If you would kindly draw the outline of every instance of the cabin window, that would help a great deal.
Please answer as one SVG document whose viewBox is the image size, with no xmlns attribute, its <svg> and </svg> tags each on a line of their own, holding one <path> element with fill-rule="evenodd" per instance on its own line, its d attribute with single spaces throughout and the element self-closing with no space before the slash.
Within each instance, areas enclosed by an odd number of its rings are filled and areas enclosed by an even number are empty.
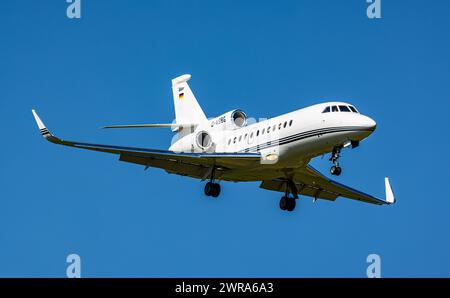
<svg viewBox="0 0 450 298">
<path fill-rule="evenodd" d="M 264 127 L 261 134 L 264 135 L 265 131 L 265 129 Z"/>
<path fill-rule="evenodd" d="M 276 125 L 274 125 L 272 130 L 275 131 L 276 129 Z"/>
<path fill-rule="evenodd" d="M 326 113 L 330 112 L 330 106 L 329 106 L 325 108 L 322 113 Z"/>
<path fill-rule="evenodd" d="M 247 139 L 248 135 L 249 134 L 245 134 L 244 139 L 244 140 Z"/>
<path fill-rule="evenodd" d="M 242 134 L 240 137 L 239 135 L 239 142 L 241 142 L 242 138 Z"/>
<path fill-rule="evenodd" d="M 259 136 L 259 132 L 261 131 L 257 130 L 256 136 Z"/>
<path fill-rule="evenodd" d="M 284 126 L 282 127 L 286 128 L 287 124 L 287 122 L 284 122 Z"/>
<path fill-rule="evenodd" d="M 290 120 L 289 125 L 290 127 L 292 125 L 293 121 L 294 120 Z"/>
<path fill-rule="evenodd" d="M 235 137 L 233 141 L 234 145 L 236 143 L 237 137 Z"/>
<path fill-rule="evenodd" d="M 250 138 L 253 138 L 253 131 L 250 135 Z"/>
<path fill-rule="evenodd" d="M 339 108 L 341 112 L 351 112 L 349 108 L 348 107 L 344 105 L 340 105 Z"/>
<path fill-rule="evenodd" d="M 332 112 L 338 112 L 338 107 L 336 106 L 332 106 Z"/>
<path fill-rule="evenodd" d="M 278 129 L 280 130 L 282 126 L 282 123 L 279 123 Z"/>
<path fill-rule="evenodd" d="M 231 139 L 229 139 L 228 144 L 229 146 L 231 143 Z"/>
<path fill-rule="evenodd" d="M 270 125 L 267 129 L 267 133 L 270 133 L 271 126 L 270 128 Z"/>
</svg>

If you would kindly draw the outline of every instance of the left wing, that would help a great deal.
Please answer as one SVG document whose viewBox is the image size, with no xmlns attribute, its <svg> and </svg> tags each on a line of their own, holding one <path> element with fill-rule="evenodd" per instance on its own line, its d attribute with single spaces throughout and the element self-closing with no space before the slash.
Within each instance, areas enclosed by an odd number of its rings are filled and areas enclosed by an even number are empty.
<svg viewBox="0 0 450 298">
<path fill-rule="evenodd" d="M 386 199 L 384 200 L 365 193 L 327 178 L 312 167 L 308 165 L 307 167 L 296 171 L 292 180 L 297 188 L 299 194 L 301 194 L 312 197 L 316 199 L 336 200 L 337 197 L 342 197 L 378 205 L 387 205 L 395 203 L 395 198 L 388 177 L 385 178 L 385 183 Z M 270 180 L 262 181 L 260 188 L 283 192 L 286 190 L 286 180 L 282 179 Z"/>
<path fill-rule="evenodd" d="M 161 168 L 173 173 L 201 178 L 208 173 L 212 167 L 222 170 L 241 168 L 246 168 L 259 164 L 261 156 L 259 153 L 191 153 L 141 148 L 116 146 L 95 144 L 63 140 L 55 136 L 48 130 L 35 111 L 31 110 L 43 137 L 52 143 L 67 146 L 83 149 L 116 154 L 121 155 L 119 160 L 143 165 L 147 167 L 156 167 Z"/>
</svg>

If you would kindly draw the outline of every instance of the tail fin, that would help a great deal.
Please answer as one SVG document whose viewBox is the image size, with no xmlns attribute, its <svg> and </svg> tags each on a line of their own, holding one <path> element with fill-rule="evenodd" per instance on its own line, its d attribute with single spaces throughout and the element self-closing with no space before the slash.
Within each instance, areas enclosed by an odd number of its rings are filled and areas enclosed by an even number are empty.
<svg viewBox="0 0 450 298">
<path fill-rule="evenodd" d="M 191 123 L 200 124 L 208 121 L 204 113 L 187 83 L 190 79 L 192 75 L 186 74 L 175 78 L 172 81 L 172 86 L 176 119 L 176 123 L 179 124 Z"/>
</svg>

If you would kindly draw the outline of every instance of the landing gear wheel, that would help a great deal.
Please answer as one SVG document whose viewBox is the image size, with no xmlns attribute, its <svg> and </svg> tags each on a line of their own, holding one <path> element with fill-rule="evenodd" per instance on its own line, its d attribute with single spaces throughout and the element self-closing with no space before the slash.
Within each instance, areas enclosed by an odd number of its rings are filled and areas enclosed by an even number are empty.
<svg viewBox="0 0 450 298">
<path fill-rule="evenodd" d="M 280 201 L 279 205 L 281 210 L 292 211 L 295 209 L 296 203 L 295 198 L 291 198 L 286 196 L 283 196 L 280 200 Z"/>
<path fill-rule="evenodd" d="M 288 204 L 286 210 L 290 212 L 294 210 L 296 206 L 296 200 L 293 198 L 289 198 L 288 200 Z"/>
<path fill-rule="evenodd" d="M 287 210 L 287 209 L 289 198 L 285 196 L 283 196 L 280 200 L 279 205 L 281 210 Z"/>
<path fill-rule="evenodd" d="M 207 183 L 206 183 L 204 188 L 204 192 L 206 196 L 211 196 L 213 191 L 214 185 L 213 187 L 214 183 L 210 182 L 209 182 Z"/>
<path fill-rule="evenodd" d="M 339 176 L 340 175 L 342 171 L 341 167 L 337 166 L 332 166 L 330 169 L 330 173 L 333 175 Z"/>
<path fill-rule="evenodd" d="M 212 193 L 211 196 L 215 198 L 217 198 L 220 194 L 221 189 L 220 184 L 217 183 L 213 183 Z"/>
<path fill-rule="evenodd" d="M 333 175 L 339 176 L 341 174 L 342 170 L 340 166 L 339 165 L 340 152 L 342 148 L 342 146 L 338 147 L 334 147 L 332 153 L 330 160 L 334 164 L 330 169 L 330 173 Z"/>
<path fill-rule="evenodd" d="M 220 184 L 211 182 L 207 182 L 209 183 L 206 183 L 204 190 L 205 195 L 207 196 L 211 196 L 215 198 L 219 196 L 221 189 Z"/>
</svg>

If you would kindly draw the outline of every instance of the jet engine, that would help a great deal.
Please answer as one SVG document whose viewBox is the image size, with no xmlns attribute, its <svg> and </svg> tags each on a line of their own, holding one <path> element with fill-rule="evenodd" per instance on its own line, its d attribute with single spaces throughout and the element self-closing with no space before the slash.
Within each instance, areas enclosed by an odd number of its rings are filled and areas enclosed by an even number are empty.
<svg viewBox="0 0 450 298">
<path fill-rule="evenodd" d="M 195 145 L 203 151 L 207 151 L 211 148 L 213 144 L 211 135 L 208 132 L 204 131 L 199 131 L 195 136 Z"/>
<path fill-rule="evenodd" d="M 223 130 L 234 130 L 246 126 L 247 122 L 247 116 L 244 111 L 237 109 L 226 113 L 222 115 L 211 120 L 210 121 L 211 128 L 218 130 L 222 129 Z"/>
</svg>

